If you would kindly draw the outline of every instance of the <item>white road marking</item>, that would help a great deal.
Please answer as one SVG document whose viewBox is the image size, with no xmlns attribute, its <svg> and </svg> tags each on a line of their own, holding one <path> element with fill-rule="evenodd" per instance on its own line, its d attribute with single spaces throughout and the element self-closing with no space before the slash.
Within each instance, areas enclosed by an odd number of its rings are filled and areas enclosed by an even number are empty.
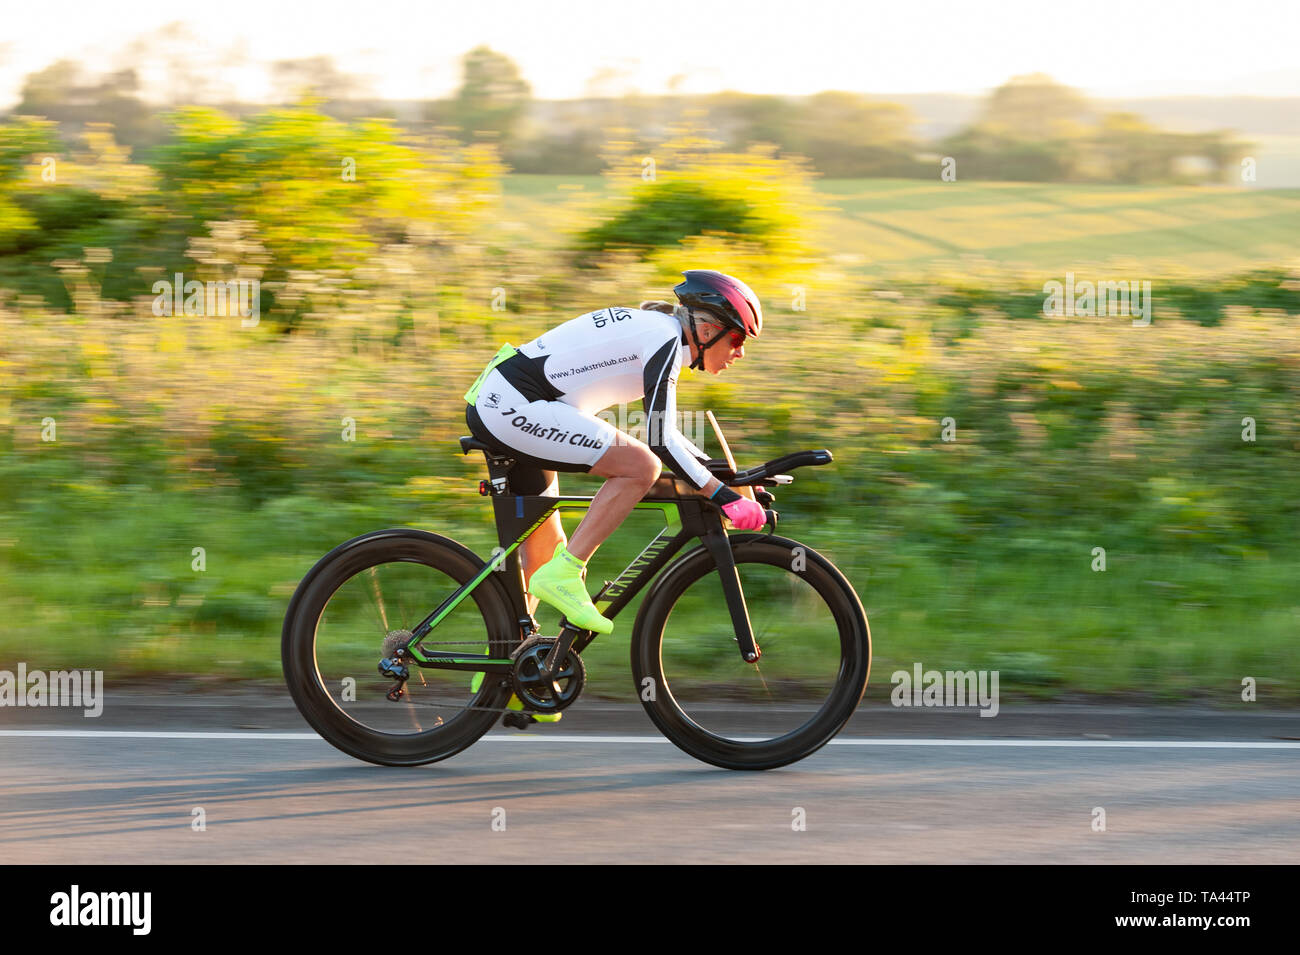
<svg viewBox="0 0 1300 955">
<path fill-rule="evenodd" d="M 837 738 L 827 745 L 854 746 L 902 746 L 1066 748 L 1072 747 L 1093 748 L 1249 749 L 1299 749 L 1300 741 L 1289 741 L 1129 740 L 1008 739 L 871 738 Z M 257 732 L 93 730 L 55 730 L 0 730 L 0 737 L 180 739 L 305 740 L 322 740 L 318 734 L 307 732 Z M 511 734 L 486 734 L 479 742 L 510 741 L 540 741 L 575 743 L 669 743 L 662 736 Z M 740 742 L 758 742 L 758 738 L 739 738 Z"/>
</svg>

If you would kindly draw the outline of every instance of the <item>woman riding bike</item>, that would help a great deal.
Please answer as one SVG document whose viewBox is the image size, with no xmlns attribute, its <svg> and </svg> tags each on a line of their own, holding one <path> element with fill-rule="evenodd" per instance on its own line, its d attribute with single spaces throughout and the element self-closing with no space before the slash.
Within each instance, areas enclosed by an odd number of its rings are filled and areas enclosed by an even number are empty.
<svg viewBox="0 0 1300 955">
<path fill-rule="evenodd" d="M 557 512 L 521 546 L 529 613 L 535 612 L 538 597 L 558 610 L 575 626 L 606 635 L 614 626 L 592 603 L 584 582 L 586 564 L 599 546 L 615 531 L 658 478 L 665 463 L 703 495 L 718 503 L 737 530 L 757 530 L 765 524 L 764 508 L 720 483 L 702 463 L 708 458 L 681 434 L 677 426 L 675 386 L 682 363 L 716 375 L 744 356 L 744 341 L 761 333 L 762 313 L 758 297 L 741 281 L 713 270 L 689 270 L 674 291 L 680 305 L 644 301 L 639 308 L 606 307 L 563 323 L 517 349 L 505 345 L 466 394 L 466 424 L 477 439 L 518 462 L 510 477 L 514 492 L 525 495 L 558 495 L 557 471 L 586 472 L 606 479 L 568 543 Z M 643 400 L 649 445 L 621 432 L 594 414 L 619 402 Z"/>
</svg>

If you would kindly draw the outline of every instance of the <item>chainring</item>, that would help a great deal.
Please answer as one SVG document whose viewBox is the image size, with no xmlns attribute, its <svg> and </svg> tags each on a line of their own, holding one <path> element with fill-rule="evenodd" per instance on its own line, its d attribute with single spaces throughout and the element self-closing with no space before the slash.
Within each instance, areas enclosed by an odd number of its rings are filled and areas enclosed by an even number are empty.
<svg viewBox="0 0 1300 955">
<path fill-rule="evenodd" d="M 545 636 L 532 636 L 522 642 L 512 655 L 515 662 L 512 677 L 514 692 L 527 709 L 544 713 L 554 713 L 563 710 L 577 699 L 585 685 L 586 676 L 585 665 L 578 654 L 571 648 L 555 674 L 547 678 L 542 672 L 545 660 L 558 638 Z"/>
</svg>

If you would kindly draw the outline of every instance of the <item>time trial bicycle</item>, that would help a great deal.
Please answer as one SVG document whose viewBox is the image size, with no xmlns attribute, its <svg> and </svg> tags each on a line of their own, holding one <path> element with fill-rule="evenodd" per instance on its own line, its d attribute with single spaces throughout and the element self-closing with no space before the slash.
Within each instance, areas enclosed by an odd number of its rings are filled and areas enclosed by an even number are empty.
<svg viewBox="0 0 1300 955">
<path fill-rule="evenodd" d="M 510 489 L 514 461 L 469 436 L 460 438 L 461 451 L 484 453 L 489 477 L 478 488 L 492 503 L 499 543 L 487 560 L 449 537 L 409 528 L 379 530 L 342 543 L 319 560 L 300 583 L 288 606 L 282 633 L 282 665 L 290 693 L 304 718 L 326 741 L 356 758 L 393 767 L 423 764 L 454 756 L 483 736 L 499 718 L 518 728 L 571 706 L 587 682 L 582 653 L 597 635 L 561 621 L 557 636 L 543 635 L 527 607 L 518 547 L 555 512 L 584 511 L 592 497 L 518 495 Z M 729 769 L 767 769 L 794 763 L 821 748 L 845 726 L 865 692 L 872 645 L 866 615 L 852 586 L 830 560 L 806 545 L 774 534 L 777 518 L 769 488 L 791 482 L 790 469 L 832 463 L 829 450 L 803 450 L 739 472 L 719 430 L 726 459 L 706 462 L 721 482 L 753 495 L 769 515 L 764 533 L 730 533 L 722 510 L 675 476 L 663 475 L 635 507 L 662 516 L 663 527 L 620 574 L 592 597 L 599 611 L 614 619 L 649 585 L 631 628 L 631 664 L 635 693 L 653 722 L 673 744 L 700 760 Z"/>
</svg>

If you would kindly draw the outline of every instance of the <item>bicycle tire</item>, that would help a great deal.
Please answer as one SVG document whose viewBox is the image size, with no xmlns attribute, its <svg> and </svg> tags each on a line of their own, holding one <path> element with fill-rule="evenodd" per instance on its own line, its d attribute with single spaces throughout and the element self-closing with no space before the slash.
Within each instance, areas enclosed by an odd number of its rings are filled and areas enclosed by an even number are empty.
<svg viewBox="0 0 1300 955">
<path fill-rule="evenodd" d="M 699 712 L 691 716 L 673 691 L 674 674 L 664 674 L 665 629 L 675 608 L 692 586 L 711 577 L 718 582 L 716 565 L 704 546 L 691 550 L 665 569 L 646 596 L 635 622 L 631 643 L 632 669 L 640 700 L 651 720 L 670 741 L 693 757 L 716 766 L 738 770 L 764 770 L 787 765 L 809 756 L 830 741 L 846 725 L 864 694 L 869 676 L 871 649 L 869 626 L 860 602 L 848 581 L 830 561 L 810 548 L 783 537 L 759 535 L 732 535 L 729 539 L 749 605 L 750 591 L 745 578 L 754 579 L 759 565 L 777 569 L 760 576 L 800 582 L 801 600 L 812 610 L 813 594 L 822 602 L 839 642 L 839 664 L 830 690 L 812 717 L 796 728 L 772 739 L 756 740 L 721 734 L 700 724 Z M 726 651 L 736 666 L 760 668 L 765 664 L 747 665 L 740 658 L 726 605 L 718 597 L 713 617 L 720 613 L 726 623 L 715 623 L 731 635 Z M 791 614 L 795 622 L 811 618 L 806 610 Z M 798 649 L 798 633 L 783 642 Z M 750 604 L 751 621 L 755 619 L 755 608 Z M 739 719 L 749 718 L 742 710 Z"/>
<path fill-rule="evenodd" d="M 415 564 L 436 570 L 458 586 L 472 580 L 483 568 L 485 562 L 458 542 L 432 533 L 410 529 L 391 529 L 373 532 L 345 542 L 320 559 L 302 581 L 291 599 L 282 630 L 282 666 L 288 689 L 303 718 L 331 745 L 358 759 L 386 766 L 413 766 L 448 758 L 465 749 L 489 730 L 510 696 L 510 689 L 494 679 L 483 679 L 480 686 L 464 691 L 474 694 L 461 713 L 448 722 L 417 733 L 381 732 L 351 717 L 327 686 L 318 666 L 317 636 L 322 615 L 336 593 L 368 569 L 391 564 Z M 481 647 L 488 647 L 492 656 L 505 657 L 519 642 L 519 625 L 511 617 L 509 597 L 500 581 L 489 575 L 460 603 L 471 621 L 476 610 L 482 621 Z M 373 671 L 381 656 L 378 643 L 370 665 Z M 416 611 L 419 617 L 433 608 L 437 601 Z M 411 664 L 412 680 L 418 680 L 417 665 Z M 463 671 L 424 671 L 431 674 Z"/>
</svg>

